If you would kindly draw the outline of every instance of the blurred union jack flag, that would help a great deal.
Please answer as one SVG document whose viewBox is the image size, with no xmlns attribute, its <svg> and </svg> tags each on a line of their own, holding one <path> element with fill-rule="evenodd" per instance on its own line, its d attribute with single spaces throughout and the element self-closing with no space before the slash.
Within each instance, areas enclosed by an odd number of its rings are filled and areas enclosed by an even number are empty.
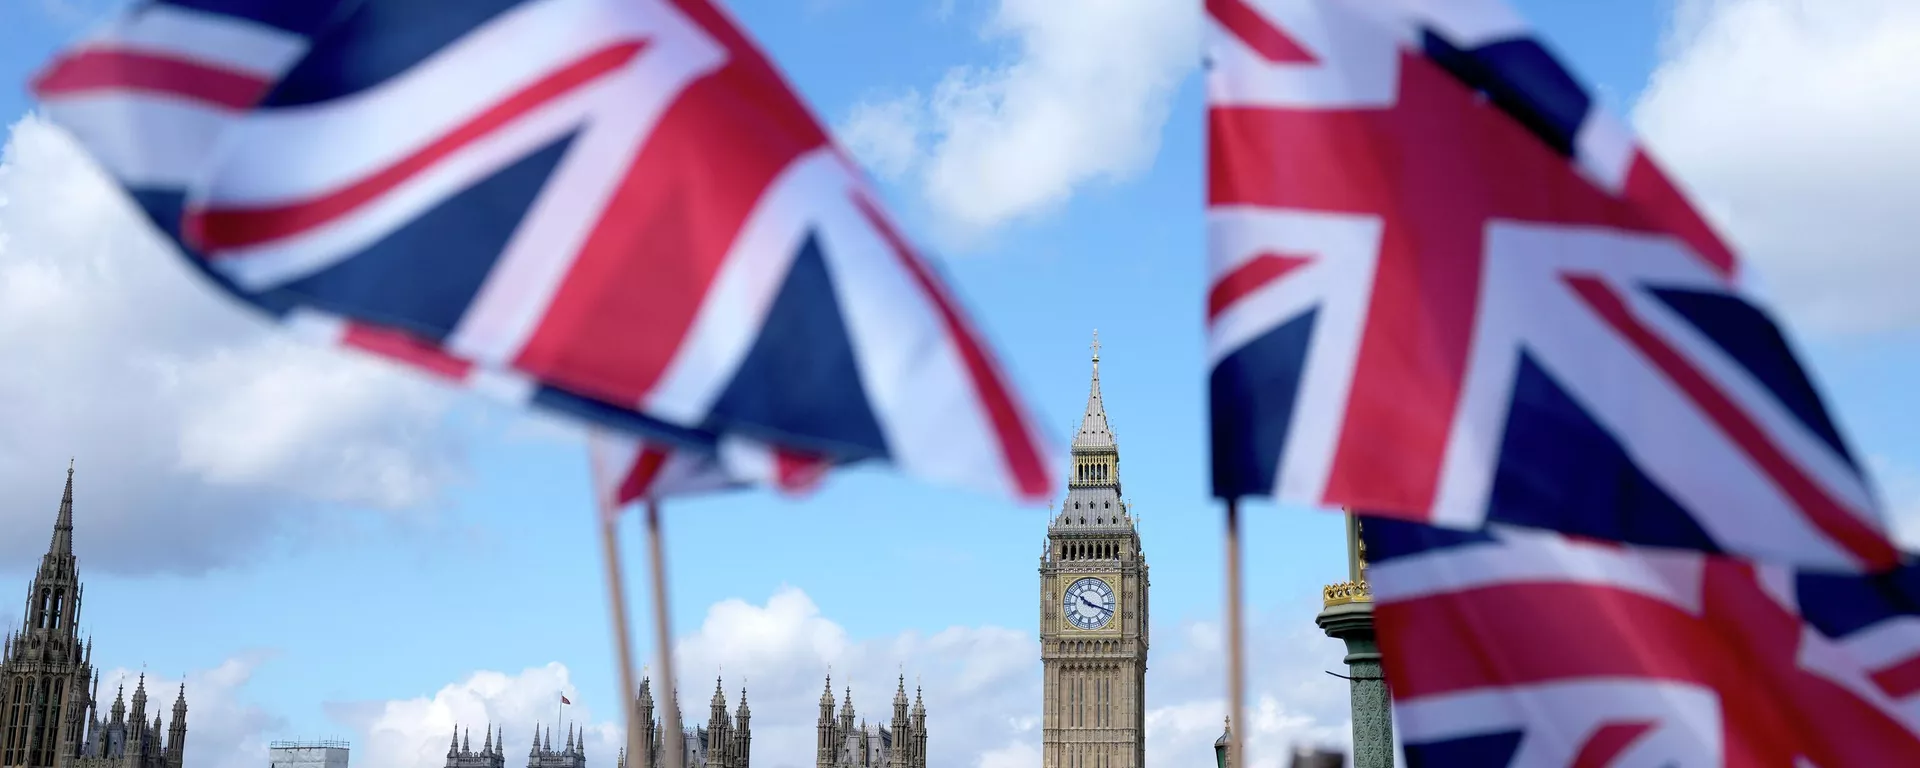
<svg viewBox="0 0 1920 768">
<path fill-rule="evenodd" d="M 72 133 L 195 265 L 228 291 L 297 329 L 508 398 L 568 413 L 604 429 L 697 456 L 791 455 L 813 466 L 879 459 L 924 477 L 1037 500 L 1050 487 L 1038 434 L 995 359 L 936 272 L 898 233 L 858 172 L 740 28 L 709 0 L 147 0 L 52 62 L 33 84 L 49 116 Z"/>
<path fill-rule="evenodd" d="M 1744 288 L 1744 268 L 1620 122 L 1607 115 L 1501 0 L 1210 0 L 1209 206 L 1211 286 L 1207 304 L 1215 493 L 1222 497 L 1265 495 L 1470 530 L 1492 521 L 1590 537 L 1849 569 L 1891 567 L 1897 560 L 1868 480 L 1776 324 Z"/>
<path fill-rule="evenodd" d="M 1888 766 L 1920 763 L 1920 633 L 1915 631 L 1916 567 L 1879 576 L 1808 574 L 1703 553 L 1577 541 L 1549 532 L 1521 529 L 1463 532 L 1385 519 L 1364 524 L 1381 657 L 1392 686 L 1398 731 L 1411 765 L 1724 766 Z"/>
</svg>

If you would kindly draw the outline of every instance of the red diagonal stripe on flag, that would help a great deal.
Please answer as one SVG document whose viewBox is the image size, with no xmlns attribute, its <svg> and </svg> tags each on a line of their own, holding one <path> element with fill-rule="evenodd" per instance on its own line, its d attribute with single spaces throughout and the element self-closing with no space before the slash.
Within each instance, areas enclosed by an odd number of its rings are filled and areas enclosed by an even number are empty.
<svg viewBox="0 0 1920 768">
<path fill-rule="evenodd" d="M 1646 721 L 1609 723 L 1597 728 L 1581 747 L 1569 768 L 1609 768 L 1619 756 L 1653 728 L 1655 723 Z"/>
<path fill-rule="evenodd" d="M 655 483 L 671 455 L 669 451 L 656 445 L 646 444 L 635 459 L 629 471 L 620 483 L 615 501 L 619 505 L 652 495 Z"/>
<path fill-rule="evenodd" d="M 1050 484 L 1036 445 L 1027 431 L 1005 383 L 984 348 L 924 264 L 874 205 L 862 195 L 854 194 L 853 200 L 861 212 L 886 240 L 894 254 L 936 308 L 965 365 L 974 390 L 993 427 L 1007 466 L 1017 485 L 1016 491 L 1023 497 L 1038 498 L 1048 493 Z"/>
<path fill-rule="evenodd" d="M 1636 318 L 1616 290 L 1595 277 L 1571 275 L 1562 278 L 1584 302 L 1670 380 L 1780 488 L 1806 515 L 1808 520 L 1866 566 L 1876 570 L 1898 566 L 1900 554 L 1891 542 L 1847 509 L 1801 469 L 1749 415 L 1676 350 Z"/>
<path fill-rule="evenodd" d="M 257 103 L 271 85 L 268 80 L 252 74 L 189 59 L 160 54 L 101 48 L 83 50 L 57 61 L 34 80 L 32 90 L 40 97 L 69 96 L 98 91 L 134 91 L 168 95 L 234 110 L 246 109 Z"/>
<path fill-rule="evenodd" d="M 403 363 L 444 378 L 460 381 L 464 380 L 473 368 L 471 363 L 447 354 L 438 347 L 403 332 L 357 323 L 348 323 L 340 344 Z"/>
<path fill-rule="evenodd" d="M 405 158 L 328 195 L 283 205 L 189 210 L 184 221 L 182 236 L 197 248 L 220 256 L 219 251 L 288 237 L 324 225 L 385 194 L 453 154 L 532 111 L 627 64 L 647 46 L 646 40 L 616 43 L 590 53 L 507 98 Z"/>
<path fill-rule="evenodd" d="M 1282 278 L 1287 274 L 1310 262 L 1310 258 L 1299 256 L 1287 256 L 1269 252 L 1261 254 L 1239 266 L 1215 283 L 1208 296 L 1207 318 L 1210 323 L 1235 302 Z"/>
<path fill-rule="evenodd" d="M 1872 673 L 1871 680 L 1893 699 L 1904 699 L 1920 692 L 1920 656 L 1914 656 Z"/>
<path fill-rule="evenodd" d="M 1262 15 L 1243 0 L 1206 0 L 1206 12 L 1264 59 L 1272 63 L 1314 63 L 1318 60 L 1294 39 L 1272 24 Z"/>
</svg>

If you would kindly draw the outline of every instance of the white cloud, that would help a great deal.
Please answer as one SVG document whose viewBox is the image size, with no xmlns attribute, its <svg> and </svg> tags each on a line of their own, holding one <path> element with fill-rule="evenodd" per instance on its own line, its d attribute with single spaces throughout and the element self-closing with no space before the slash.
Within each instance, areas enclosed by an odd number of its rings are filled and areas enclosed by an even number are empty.
<svg viewBox="0 0 1920 768">
<path fill-rule="evenodd" d="M 723 672 L 730 707 L 744 685 L 753 711 L 754 763 L 765 768 L 811 767 L 819 701 L 827 669 L 833 669 L 835 707 L 850 686 L 858 716 L 872 723 L 891 719 L 891 699 L 900 674 L 923 689 L 928 714 L 931 768 L 1030 768 L 1039 764 L 1041 685 L 1038 643 L 1030 632 L 994 627 L 952 627 L 930 635 L 915 632 L 858 640 L 821 613 L 804 591 L 783 587 L 761 605 L 733 599 L 711 606 L 702 625 L 676 642 L 686 717 L 704 724 L 713 677 Z M 589 758 L 595 766 L 610 765 L 620 746 L 618 714 L 609 704 L 580 701 L 566 667 L 556 663 L 518 673 L 478 672 L 425 698 L 328 706 L 332 717 L 359 732 L 354 759 L 396 768 L 440 766 L 454 724 L 506 723 L 510 757 L 526 751 L 528 735 L 517 724 L 552 721 L 555 691 L 567 691 L 578 704 L 569 714 L 587 725 Z M 1295 743 L 1345 743 L 1348 725 L 1345 683 L 1320 671 L 1339 669 L 1340 645 L 1319 634 L 1304 609 L 1273 624 L 1255 622 L 1249 646 L 1257 662 L 1250 680 L 1253 768 L 1279 768 Z M 1210 760 L 1225 710 L 1218 630 L 1198 623 L 1167 634 L 1151 657 L 1148 682 L 1147 745 L 1149 763 L 1170 765 Z"/>
<path fill-rule="evenodd" d="M 190 764 L 207 768 L 255 768 L 265 760 L 269 735 L 285 726 L 282 719 L 244 700 L 243 690 L 257 668 L 272 656 L 265 652 L 242 653 L 211 669 L 188 673 L 184 681 L 187 706 L 187 752 Z M 169 725 L 180 679 L 148 673 L 144 678 L 147 692 L 146 719 L 159 713 Z M 129 709 L 141 672 L 135 669 L 119 668 L 101 671 L 99 714 L 105 719 L 120 684 L 124 683 Z"/>
<path fill-rule="evenodd" d="M 564 665 L 553 663 L 512 674 L 482 670 L 442 688 L 429 697 L 380 702 L 326 704 L 329 716 L 360 734 L 351 747 L 354 763 L 396 768 L 442 766 L 457 725 L 462 731 L 463 746 L 482 749 L 487 727 L 504 728 L 509 760 L 528 752 L 537 723 L 550 728 L 558 714 L 556 696 L 563 694 L 576 704 L 565 713 L 584 735 L 586 753 L 595 765 L 612 765 L 620 747 L 619 711 L 600 711 L 605 722 L 595 720 L 596 711 L 581 697 Z M 567 732 L 553 733 L 549 730 L 542 737 L 552 739 L 555 750 L 562 748 Z"/>
<path fill-rule="evenodd" d="M 912 169 L 922 151 L 921 133 L 925 130 L 926 116 L 918 91 L 910 90 L 893 98 L 856 104 L 838 132 L 839 141 L 874 173 L 886 179 L 898 179 Z"/>
<path fill-rule="evenodd" d="M 1920 261 L 1910 257 L 1920 236 L 1920 220 L 1910 213 L 1920 195 L 1920 101 L 1920 5 L 1906 0 L 1687 0 L 1678 6 L 1665 58 L 1637 106 L 1634 119 L 1664 162 L 1693 188 L 1747 256 L 1759 266 L 1776 301 L 1798 326 L 1826 333 L 1867 332 L 1920 326 L 1920 303 L 1910 300 L 1908 287 L 1920 283 Z"/>
<path fill-rule="evenodd" d="M 273 533 L 312 517 L 289 514 L 317 502 L 395 510 L 420 506 L 460 471 L 461 460 L 445 414 L 451 398 L 438 388 L 381 364 L 290 341 L 189 272 L 63 132 L 30 115 L 13 126 L 0 163 L 0 360 L 0 470 L 0 487 L 12 489 L 0 506 L 0 562 L 31 557 L 45 545 L 43 537 L 25 534 L 51 527 L 67 457 L 77 457 L 76 506 L 84 558 L 109 571 L 195 570 L 231 562 Z"/>
<path fill-rule="evenodd" d="M 952 68 L 924 100 L 915 90 L 857 105 L 839 132 L 854 153 L 881 175 L 896 176 L 916 170 L 924 194 L 936 210 L 960 229 L 980 231 L 1057 206 L 1088 181 L 1121 181 L 1148 164 L 1156 154 L 1173 90 L 1199 62 L 1200 15 L 1189 5 L 1155 0 L 1000 0 L 984 32 L 987 40 L 1013 39 L 1017 54 L 1000 66 Z"/>
</svg>

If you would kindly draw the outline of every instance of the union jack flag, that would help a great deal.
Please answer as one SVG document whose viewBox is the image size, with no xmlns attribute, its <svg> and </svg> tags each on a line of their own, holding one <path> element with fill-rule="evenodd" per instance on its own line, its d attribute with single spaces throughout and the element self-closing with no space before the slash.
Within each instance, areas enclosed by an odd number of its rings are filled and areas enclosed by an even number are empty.
<svg viewBox="0 0 1920 768">
<path fill-rule="evenodd" d="M 1915 630 L 1910 573 L 1902 586 L 1880 577 L 1809 575 L 1705 553 L 1576 541 L 1552 532 L 1505 528 L 1469 533 L 1385 519 L 1365 523 L 1378 643 L 1396 709 L 1395 727 L 1412 766 L 1883 766 L 1920 764 L 1920 631 Z"/>
<path fill-rule="evenodd" d="M 1215 494 L 1227 498 L 1262 495 L 1471 530 L 1490 522 L 1545 528 L 1582 536 L 1850 569 L 1891 567 L 1897 560 L 1868 480 L 1776 324 L 1743 287 L 1743 266 L 1619 121 L 1607 114 L 1500 0 L 1210 0 L 1209 208 L 1211 287 L 1207 302 Z"/>
<path fill-rule="evenodd" d="M 34 84 L 49 116 L 76 136 L 195 265 L 229 292 L 295 328 L 339 344 L 382 355 L 503 398 L 552 409 L 695 456 L 749 444 L 831 465 L 878 459 L 920 476 L 1038 500 L 1050 486 L 1041 439 L 994 358 L 933 268 L 897 233 L 862 176 L 723 9 L 699 0 L 147 0 L 51 63 Z"/>
<path fill-rule="evenodd" d="M 831 466 L 826 460 L 789 450 L 734 438 L 722 438 L 714 451 L 691 450 L 661 441 L 637 438 L 625 433 L 597 431 L 590 438 L 589 449 L 603 514 L 617 517 L 626 505 L 639 500 L 652 500 L 730 490 L 759 485 L 771 486 L 787 493 L 803 493 L 817 486 Z"/>
</svg>

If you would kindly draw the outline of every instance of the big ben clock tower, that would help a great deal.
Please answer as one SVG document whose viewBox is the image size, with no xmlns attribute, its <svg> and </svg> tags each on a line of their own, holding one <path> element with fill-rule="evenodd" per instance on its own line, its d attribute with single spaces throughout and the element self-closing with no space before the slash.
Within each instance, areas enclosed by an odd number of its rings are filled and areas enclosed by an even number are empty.
<svg viewBox="0 0 1920 768">
<path fill-rule="evenodd" d="M 1043 768 L 1141 768 L 1144 761 L 1144 685 L 1148 647 L 1148 570 L 1134 521 L 1120 491 L 1118 444 L 1109 426 L 1100 388 L 1098 332 L 1093 342 L 1091 390 L 1073 446 L 1068 496 L 1048 528 L 1048 545 L 1040 567 L 1041 616 L 1040 631 L 1044 677 Z"/>
</svg>

